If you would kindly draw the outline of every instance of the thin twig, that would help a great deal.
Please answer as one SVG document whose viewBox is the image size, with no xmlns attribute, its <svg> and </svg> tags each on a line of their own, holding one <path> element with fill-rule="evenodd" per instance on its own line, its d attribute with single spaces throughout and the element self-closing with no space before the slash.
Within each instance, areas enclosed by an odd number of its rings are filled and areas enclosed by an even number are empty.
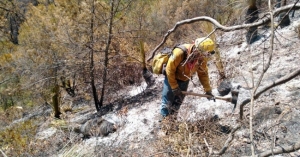
<svg viewBox="0 0 300 157">
<path fill-rule="evenodd" d="M 7 157 L 7 155 L 0 149 L 1 152 L 4 157 Z"/>
<path fill-rule="evenodd" d="M 149 157 L 155 156 L 160 154 L 169 153 L 169 151 L 161 151 L 163 152 L 159 152 L 148 156 Z"/>
<path fill-rule="evenodd" d="M 11 78 L 7 79 L 0 82 L 0 84 L 2 84 L 8 81 L 9 80 L 11 80 L 9 79 Z"/>
<path fill-rule="evenodd" d="M 205 138 L 204 137 L 204 141 L 206 145 L 209 150 L 209 154 L 211 155 L 213 151 L 211 147 L 209 145 Z"/>
</svg>

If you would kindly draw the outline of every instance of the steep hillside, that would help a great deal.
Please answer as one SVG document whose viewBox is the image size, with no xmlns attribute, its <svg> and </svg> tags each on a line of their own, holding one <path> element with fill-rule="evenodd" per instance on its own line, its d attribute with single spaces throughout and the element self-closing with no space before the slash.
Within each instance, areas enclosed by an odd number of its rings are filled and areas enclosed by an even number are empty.
<svg viewBox="0 0 300 157">
<path fill-rule="evenodd" d="M 182 123 L 187 125 L 193 122 L 197 122 L 218 116 L 218 123 L 223 126 L 227 126 L 231 129 L 238 125 L 242 125 L 234 134 L 234 138 L 229 145 L 228 150 L 221 156 L 240 156 L 251 155 L 249 127 L 249 117 L 250 103 L 244 107 L 244 120 L 240 122 L 239 117 L 240 111 L 239 106 L 244 100 L 250 98 L 251 92 L 251 78 L 257 81 L 262 72 L 262 68 L 265 64 L 269 56 L 270 46 L 270 28 L 261 28 L 259 32 L 261 36 L 260 40 L 251 45 L 247 45 L 243 37 L 244 31 L 237 31 L 223 34 L 218 39 L 222 55 L 226 63 L 227 74 L 233 78 L 229 79 L 234 87 L 240 85 L 238 105 L 234 113 L 231 112 L 233 107 L 231 103 L 219 100 L 215 102 L 208 101 L 204 98 L 192 96 L 187 96 L 182 106 L 174 125 L 168 125 L 172 122 L 168 122 L 158 123 L 160 99 L 160 94 L 162 86 L 163 76 L 157 76 L 155 86 L 147 89 L 143 86 L 135 86 L 128 89 L 128 94 L 140 93 L 126 97 L 118 104 L 114 104 L 112 110 L 107 114 L 103 115 L 104 118 L 118 125 L 118 130 L 107 137 L 92 137 L 61 151 L 57 154 L 69 156 L 76 154 L 79 156 L 102 155 L 114 155 L 130 156 L 134 154 L 139 157 L 145 154 L 151 156 L 176 156 L 185 151 L 173 152 L 176 144 L 171 142 L 172 131 L 177 132 L 181 131 L 170 127 L 180 127 Z M 270 89 L 259 97 L 254 104 L 254 113 L 253 122 L 255 149 L 256 153 L 271 151 L 271 148 L 284 147 L 290 146 L 300 141 L 300 124 L 299 120 L 300 116 L 300 77 L 298 76 L 288 82 Z M 296 29 L 299 25 L 300 21 L 293 19 L 295 21 L 288 27 L 276 30 L 276 34 L 272 61 L 270 67 L 264 76 L 258 91 L 267 85 L 291 73 L 299 68 L 298 63 L 300 58 L 299 39 Z M 210 146 L 216 151 L 224 146 L 228 135 L 224 134 L 220 136 L 215 135 L 211 139 L 207 133 L 206 138 L 208 143 L 204 145 L 199 142 L 199 148 Z M 210 63 L 210 75 L 214 89 L 213 93 L 217 95 L 217 71 L 213 63 Z M 195 76 L 193 81 L 190 85 L 189 90 L 195 92 L 202 93 L 201 87 L 198 82 Z M 300 151 L 296 150 L 278 156 L 300 156 Z M 81 117 L 89 117 L 92 113 L 87 111 L 85 114 L 79 113 Z M 199 138 L 193 134 L 193 131 L 187 129 L 191 138 Z M 170 146 L 165 145 L 166 143 L 165 139 L 168 139 Z M 73 117 L 69 121 L 76 122 Z M 190 150 L 196 150 L 192 145 Z M 220 139 L 213 141 L 214 137 Z M 78 120 L 78 116 L 73 116 Z M 201 152 L 206 152 L 204 148 Z"/>
<path fill-rule="evenodd" d="M 251 151 L 249 127 L 250 103 L 243 107 L 243 120 L 240 119 L 240 105 L 247 99 L 251 98 L 252 87 L 259 79 L 270 53 L 270 28 L 260 28 L 260 40 L 251 45 L 247 45 L 244 38 L 245 30 L 226 33 L 218 37 L 218 44 L 225 64 L 226 72 L 233 87 L 241 86 L 236 109 L 232 112 L 233 104 L 221 100 L 209 101 L 205 98 L 190 96 L 186 97 L 175 121 L 171 119 L 158 122 L 163 76 L 156 76 L 156 82 L 154 86 L 147 88 L 145 84 L 128 87 L 125 91 L 120 91 L 124 98 L 107 105 L 101 113 L 96 113 L 92 103 L 69 97 L 64 98 L 64 106 L 70 105 L 68 112 L 64 113 L 61 120 L 53 119 L 51 113 L 51 108 L 47 107 L 39 109 L 39 114 L 30 114 L 26 117 L 41 119 L 36 132 L 36 145 L 43 145 L 42 148 L 36 147 L 40 152 L 35 153 L 41 156 L 188 156 L 187 154 L 201 156 L 206 156 L 211 153 L 219 153 L 223 156 L 251 156 Z M 300 75 L 289 81 L 266 91 L 254 102 L 253 132 L 255 149 L 256 153 L 265 153 L 274 149 L 273 153 L 278 154 L 275 148 L 294 146 L 300 142 Z M 259 87 L 258 91 L 279 79 L 299 69 L 300 52 L 299 45 L 299 33 L 295 30 L 300 27 L 299 13 L 296 17 L 292 19 L 293 23 L 289 27 L 276 29 L 274 49 L 271 65 L 265 74 Z M 90 120 L 102 118 L 116 125 L 117 130 L 104 137 L 92 130 L 99 125 L 91 126 L 88 130 L 89 136 L 85 136 L 81 130 Z M 209 69 L 214 94 L 218 95 L 217 87 L 218 83 L 217 69 L 214 64 L 210 61 Z M 203 93 L 196 76 L 189 86 L 189 90 L 198 93 Z M 280 153 L 276 156 L 300 156 L 300 150 L 293 150 L 284 154 Z M 252 79 L 256 82 L 251 83 Z"/>
</svg>

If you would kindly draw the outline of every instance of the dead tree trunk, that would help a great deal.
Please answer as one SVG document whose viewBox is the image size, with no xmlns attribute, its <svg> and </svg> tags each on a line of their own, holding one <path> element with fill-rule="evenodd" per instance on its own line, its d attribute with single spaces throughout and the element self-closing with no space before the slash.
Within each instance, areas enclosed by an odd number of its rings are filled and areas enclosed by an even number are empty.
<svg viewBox="0 0 300 157">
<path fill-rule="evenodd" d="M 60 95 L 59 86 L 57 83 L 53 89 L 54 96 L 53 94 L 52 99 L 52 103 L 54 111 L 54 114 L 55 118 L 60 118 L 60 116 L 62 113 L 60 111 Z"/>
<path fill-rule="evenodd" d="M 144 45 L 143 41 L 140 41 L 140 51 L 142 59 L 142 67 L 143 67 L 142 71 L 142 75 L 145 81 L 146 81 L 147 87 L 149 87 L 153 85 L 155 81 L 155 80 L 152 73 L 148 70 L 146 65 L 145 54 Z"/>
<path fill-rule="evenodd" d="M 290 12 L 286 11 L 281 13 L 280 13 L 278 18 L 279 24 L 280 27 L 282 28 L 287 26 L 290 25 L 290 20 L 289 15 L 288 13 Z M 282 7 L 287 5 L 286 0 L 281 0 L 281 2 L 279 2 L 278 6 L 281 7 Z"/>
<path fill-rule="evenodd" d="M 252 23 L 258 20 L 258 9 L 256 5 L 256 0 L 249 0 L 249 4 L 246 14 L 246 23 Z M 256 41 L 258 37 L 257 32 L 257 28 L 259 27 L 255 26 L 251 26 L 253 27 L 249 27 L 246 35 L 246 39 L 248 44 L 251 44 Z"/>
<path fill-rule="evenodd" d="M 107 38 L 106 43 L 104 60 L 104 65 L 102 81 L 103 82 L 102 85 L 101 96 L 99 104 L 99 107 L 103 106 L 104 96 L 106 88 L 107 77 L 108 61 L 110 59 L 108 59 L 110 44 L 111 46 L 112 34 L 113 22 L 116 11 L 114 4 L 114 0 L 111 0 L 110 3 L 110 14 L 108 26 L 108 34 Z"/>
<path fill-rule="evenodd" d="M 90 31 L 91 29 L 90 36 L 90 56 L 89 54 L 90 62 L 90 80 L 91 78 L 90 83 L 92 90 L 92 92 L 96 109 L 98 111 L 100 111 L 100 108 L 98 96 L 95 83 L 95 79 L 94 72 L 95 68 L 94 63 L 94 49 L 93 45 L 94 39 L 94 26 L 95 8 L 95 3 L 96 2 L 92 1 L 91 16 L 92 16 L 90 26 Z"/>
</svg>

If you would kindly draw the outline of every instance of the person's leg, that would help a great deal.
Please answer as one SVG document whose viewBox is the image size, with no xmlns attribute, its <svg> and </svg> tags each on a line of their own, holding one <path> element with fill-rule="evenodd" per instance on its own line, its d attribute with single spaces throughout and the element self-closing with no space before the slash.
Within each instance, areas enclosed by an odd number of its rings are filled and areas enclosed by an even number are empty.
<svg viewBox="0 0 300 157">
<path fill-rule="evenodd" d="M 172 107 L 172 112 L 175 113 L 177 113 L 179 110 L 185 96 L 184 94 L 181 98 L 180 98 L 176 96 L 175 95 L 174 102 L 172 104 L 171 109 Z M 189 82 L 189 80 L 187 81 L 182 81 L 178 80 L 178 82 L 179 88 L 183 91 L 187 91 Z"/>
<path fill-rule="evenodd" d="M 164 81 L 162 95 L 161 109 L 160 107 L 161 111 L 161 115 L 165 117 L 169 115 L 169 111 L 168 108 L 170 103 L 171 105 L 174 100 L 174 95 L 168 81 L 167 77 L 166 76 Z"/>
</svg>

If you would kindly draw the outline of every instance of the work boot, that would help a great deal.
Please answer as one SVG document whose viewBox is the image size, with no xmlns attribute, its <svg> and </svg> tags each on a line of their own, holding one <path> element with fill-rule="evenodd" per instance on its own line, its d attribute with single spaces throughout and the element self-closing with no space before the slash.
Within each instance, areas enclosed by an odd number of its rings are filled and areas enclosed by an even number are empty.
<svg viewBox="0 0 300 157">
<path fill-rule="evenodd" d="M 182 103 L 179 99 L 180 98 L 176 98 L 175 96 L 175 99 L 173 103 L 171 103 L 173 104 L 169 106 L 169 109 L 170 115 L 173 115 L 178 113 Z"/>
<path fill-rule="evenodd" d="M 165 108 L 161 108 L 160 113 L 160 117 L 159 118 L 161 122 L 168 114 L 169 116 L 169 110 L 166 106 Z"/>
</svg>

